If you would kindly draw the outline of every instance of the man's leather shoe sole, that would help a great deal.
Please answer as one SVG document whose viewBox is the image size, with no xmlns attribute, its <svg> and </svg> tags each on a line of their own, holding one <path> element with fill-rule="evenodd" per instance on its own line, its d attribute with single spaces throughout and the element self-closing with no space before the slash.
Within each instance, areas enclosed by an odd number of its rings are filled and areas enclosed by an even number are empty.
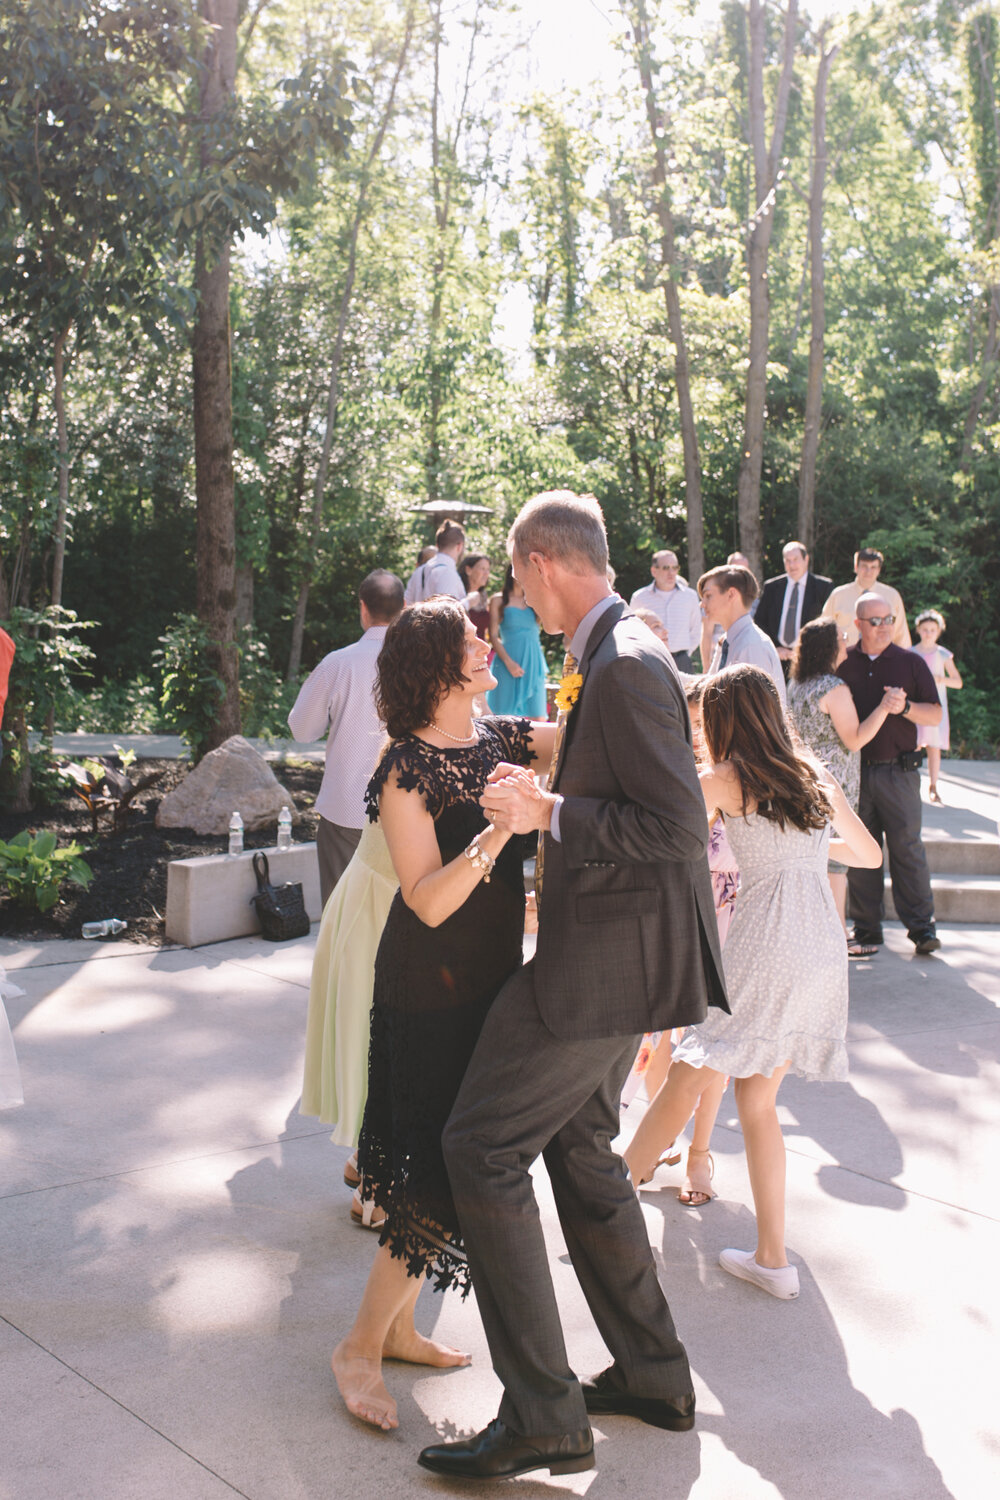
<svg viewBox="0 0 1000 1500">
<path fill-rule="evenodd" d="M 631 1394 L 615 1387 L 608 1378 L 610 1371 L 605 1371 L 593 1380 L 582 1383 L 586 1409 L 590 1416 L 609 1415 L 629 1416 L 665 1430 L 679 1432 L 691 1430 L 695 1423 L 695 1398 L 693 1393 L 675 1404 L 663 1398 L 644 1397 Z"/>
<path fill-rule="evenodd" d="M 488 1427 L 470 1439 L 428 1447 L 419 1454 L 418 1464 L 432 1472 L 457 1478 L 478 1479 L 503 1479 L 545 1468 L 553 1475 L 573 1474 L 594 1468 L 593 1438 L 589 1427 L 575 1433 L 524 1437 L 508 1429 L 499 1419 L 495 1419 Z"/>
</svg>

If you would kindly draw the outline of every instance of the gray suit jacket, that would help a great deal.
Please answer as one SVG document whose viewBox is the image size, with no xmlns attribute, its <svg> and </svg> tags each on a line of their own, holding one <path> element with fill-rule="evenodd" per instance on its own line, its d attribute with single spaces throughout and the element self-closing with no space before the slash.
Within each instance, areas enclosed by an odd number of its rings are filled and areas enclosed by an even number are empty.
<svg viewBox="0 0 1000 1500">
<path fill-rule="evenodd" d="M 559 816 L 560 842 L 545 834 L 544 878 L 535 966 L 535 994 L 541 1018 L 556 1036 L 590 1038 L 629 1035 L 699 1022 L 712 1004 L 728 1010 L 707 857 L 707 817 L 693 757 L 689 716 L 678 673 L 665 647 L 619 603 L 597 620 L 579 668 L 584 681 L 568 722 L 565 742 L 552 787 L 565 797 Z"/>
</svg>

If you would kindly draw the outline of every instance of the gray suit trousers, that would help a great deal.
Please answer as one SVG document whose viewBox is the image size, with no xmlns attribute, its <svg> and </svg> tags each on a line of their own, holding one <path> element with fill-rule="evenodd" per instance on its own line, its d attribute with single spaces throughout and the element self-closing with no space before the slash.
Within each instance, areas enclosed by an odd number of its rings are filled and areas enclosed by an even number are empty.
<svg viewBox="0 0 1000 1500">
<path fill-rule="evenodd" d="M 609 1145 L 618 1132 L 621 1088 L 637 1053 L 640 1037 L 558 1040 L 541 1022 L 535 999 L 533 962 L 511 977 L 492 1005 L 443 1138 L 444 1152 L 493 1364 L 506 1389 L 498 1414 L 508 1427 L 523 1435 L 570 1433 L 589 1426 L 581 1389 L 569 1366 L 529 1167 L 540 1153 L 544 1158 L 571 1261 L 599 1330 L 614 1359 L 618 1384 L 630 1393 L 675 1399 L 692 1392 L 691 1371 L 658 1280 L 641 1209 L 623 1163 Z"/>
<path fill-rule="evenodd" d="M 316 839 L 322 904 L 324 908 L 330 895 L 344 872 L 354 853 L 360 840 L 362 829 L 347 828 L 333 823 L 320 816 Z"/>
</svg>

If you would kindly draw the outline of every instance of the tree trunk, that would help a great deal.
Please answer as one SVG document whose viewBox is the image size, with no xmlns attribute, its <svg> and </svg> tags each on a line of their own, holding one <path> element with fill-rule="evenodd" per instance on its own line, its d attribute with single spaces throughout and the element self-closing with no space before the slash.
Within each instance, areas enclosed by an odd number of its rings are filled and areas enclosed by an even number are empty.
<svg viewBox="0 0 1000 1500">
<path fill-rule="evenodd" d="M 54 551 L 51 590 L 51 604 L 61 606 L 68 511 L 69 475 L 68 440 L 65 401 L 65 348 L 69 330 L 68 326 L 56 337 L 53 352 L 53 395 L 56 420 L 58 478 L 56 519 L 53 534 Z"/>
<path fill-rule="evenodd" d="M 197 520 L 197 615 L 209 634 L 211 666 L 224 683 L 224 698 L 204 748 L 209 751 L 240 730 L 237 648 L 235 638 L 235 490 L 234 486 L 230 323 L 229 319 L 230 245 L 214 245 L 203 231 L 198 238 L 195 267 L 195 287 L 199 304 L 193 338 L 194 426 Z M 203 120 L 221 112 L 234 89 L 238 0 L 201 0 L 201 14 L 212 26 L 202 64 L 201 107 Z"/>
<path fill-rule="evenodd" d="M 386 105 L 364 164 L 348 242 L 348 262 L 340 302 L 328 387 L 327 411 L 319 463 L 315 481 L 313 503 L 302 566 L 297 604 L 293 621 L 286 681 L 292 681 L 299 675 L 305 620 L 319 542 L 329 463 L 339 404 L 340 378 L 347 321 L 355 284 L 358 240 L 367 205 L 367 195 L 370 172 L 380 152 L 394 109 L 396 93 L 412 37 L 413 9 L 407 11 L 405 30 Z"/>
<path fill-rule="evenodd" d="M 777 87 L 770 147 L 766 144 L 765 92 L 763 75 L 765 20 L 763 0 L 749 0 L 749 49 L 748 104 L 750 143 L 753 155 L 756 209 L 749 229 L 747 249 L 750 315 L 749 351 L 742 453 L 737 485 L 737 501 L 741 551 L 745 553 L 756 576 L 762 576 L 763 544 L 760 508 L 760 495 L 766 401 L 770 303 L 767 276 L 768 257 L 774 218 L 774 196 L 785 129 L 794 58 L 798 0 L 788 0 L 784 35 L 782 68 Z"/>
<path fill-rule="evenodd" d="M 31 771 L 27 725 L 24 713 L 13 694 L 6 706 L 3 731 L 7 740 L 3 762 L 0 766 L 0 793 L 5 808 L 11 812 L 22 813 L 31 811 L 32 805 L 31 790 Z"/>
<path fill-rule="evenodd" d="M 816 467 L 821 427 L 824 366 L 825 304 L 823 246 L 823 221 L 825 178 L 827 162 L 826 145 L 826 96 L 829 73 L 838 47 L 823 50 L 826 35 L 821 31 L 820 40 L 821 53 L 815 86 L 813 132 L 813 167 L 809 201 L 810 307 L 810 339 L 802 453 L 799 484 L 797 537 L 811 553 L 815 537 L 815 503 Z"/>
<path fill-rule="evenodd" d="M 432 295 L 428 331 L 428 401 L 425 428 L 425 481 L 428 500 L 440 499 L 445 467 L 442 457 L 441 424 L 444 407 L 444 385 L 441 366 L 441 332 L 448 261 L 447 237 L 451 222 L 452 185 L 457 172 L 460 138 L 466 123 L 476 46 L 481 27 L 482 2 L 477 0 L 471 20 L 463 22 L 469 33 L 462 93 L 451 136 L 442 135 L 440 117 L 441 51 L 445 41 L 442 26 L 442 0 L 434 0 L 431 12 L 433 27 L 433 69 L 431 111 L 431 178 L 435 239 L 431 270 Z"/>
<path fill-rule="evenodd" d="M 683 452 L 687 517 L 688 568 L 691 577 L 698 578 L 704 571 L 704 530 L 700 459 L 690 386 L 690 374 L 677 279 L 674 226 L 666 169 L 666 141 L 653 81 L 646 0 L 635 0 L 634 11 L 626 13 L 633 32 L 653 151 L 653 179 L 656 192 L 656 207 L 661 239 L 661 275 L 667 311 L 669 334 L 675 349 L 675 378 Z"/>
<path fill-rule="evenodd" d="M 973 392 L 964 425 L 960 464 L 960 469 L 965 473 L 971 468 L 975 434 L 986 398 L 996 373 L 998 354 L 1000 350 L 1000 285 L 994 284 L 988 288 L 989 299 L 987 329 L 982 355 L 981 375 Z"/>
<path fill-rule="evenodd" d="M 241 631 L 254 623 L 254 574 L 252 565 L 248 564 L 237 568 L 235 574 L 235 622 L 237 630 Z"/>
</svg>

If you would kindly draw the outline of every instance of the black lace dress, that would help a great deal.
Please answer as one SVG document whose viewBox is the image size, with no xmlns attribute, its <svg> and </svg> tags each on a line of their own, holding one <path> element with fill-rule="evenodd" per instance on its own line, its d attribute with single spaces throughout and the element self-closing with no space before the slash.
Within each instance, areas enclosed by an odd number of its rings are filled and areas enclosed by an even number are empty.
<svg viewBox="0 0 1000 1500">
<path fill-rule="evenodd" d="M 428 1274 L 439 1290 L 454 1285 L 467 1294 L 469 1277 L 440 1140 L 490 1005 L 509 975 L 521 965 L 524 914 L 523 843 L 515 837 L 500 852 L 489 884 L 481 879 L 463 905 L 436 928 L 427 927 L 396 893 L 376 955 L 370 1041 L 368 1094 L 358 1151 L 364 1196 L 373 1198 L 388 1216 L 379 1241 L 406 1262 L 411 1275 Z M 369 783 L 365 800 L 370 821 L 378 820 L 378 798 L 393 771 L 404 790 L 419 792 L 433 817 L 443 864 L 455 858 L 488 823 L 479 802 L 489 773 L 502 760 L 526 766 L 530 759 L 530 720 L 490 716 L 478 719 L 479 742 L 473 746 L 439 749 L 413 737 L 392 744 Z"/>
</svg>

